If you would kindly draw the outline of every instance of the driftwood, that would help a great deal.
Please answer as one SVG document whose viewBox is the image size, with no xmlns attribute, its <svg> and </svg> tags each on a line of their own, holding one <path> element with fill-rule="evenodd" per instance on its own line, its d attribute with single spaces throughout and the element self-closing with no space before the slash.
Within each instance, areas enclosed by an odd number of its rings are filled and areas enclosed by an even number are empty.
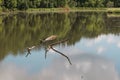
<svg viewBox="0 0 120 80">
<path fill-rule="evenodd" d="M 57 42 L 51 43 L 52 44 L 48 45 L 48 48 L 45 48 L 45 60 L 47 56 L 47 51 L 48 53 L 49 49 L 51 49 L 56 52 L 65 57 L 65 59 L 66 57 L 68 61 L 72 66 L 72 64 L 68 56 L 67 56 L 63 53 L 53 48 L 53 46 L 58 44 L 63 43 L 66 41 L 68 41 L 68 39 L 64 39 L 66 40 L 62 40 Z M 31 47 L 33 48 L 27 48 L 27 52 L 28 52 L 26 55 L 26 57 L 31 54 L 30 51 L 34 48 L 36 47 Z"/>
</svg>

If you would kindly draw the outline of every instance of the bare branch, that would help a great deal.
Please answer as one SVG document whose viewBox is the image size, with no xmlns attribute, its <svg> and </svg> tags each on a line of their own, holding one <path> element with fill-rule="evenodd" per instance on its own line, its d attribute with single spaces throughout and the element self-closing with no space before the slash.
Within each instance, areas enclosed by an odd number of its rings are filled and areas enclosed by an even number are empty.
<svg viewBox="0 0 120 80">
<path fill-rule="evenodd" d="M 52 50 L 60 54 L 66 58 L 67 58 L 68 62 L 72 65 L 72 64 L 68 56 L 67 56 L 61 52 L 58 51 L 51 46 L 49 46 Z"/>
<path fill-rule="evenodd" d="M 29 57 L 27 56 L 31 54 L 32 53 L 28 52 L 25 57 Z"/>
<path fill-rule="evenodd" d="M 49 51 L 46 47 L 45 50 L 45 60 L 47 56 L 47 52 Z"/>
<path fill-rule="evenodd" d="M 49 45 L 51 46 L 62 43 L 66 41 L 68 41 L 68 39 L 64 39 L 66 40 L 62 40 L 51 44 Z"/>
</svg>

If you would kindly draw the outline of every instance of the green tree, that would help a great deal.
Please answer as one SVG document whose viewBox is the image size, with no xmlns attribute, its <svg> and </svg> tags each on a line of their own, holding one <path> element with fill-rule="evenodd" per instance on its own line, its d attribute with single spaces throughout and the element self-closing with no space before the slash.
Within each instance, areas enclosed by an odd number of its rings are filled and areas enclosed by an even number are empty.
<svg viewBox="0 0 120 80">
<path fill-rule="evenodd" d="M 113 7 L 114 5 L 115 4 L 111 1 L 109 1 L 106 5 L 106 7 Z"/>
<path fill-rule="evenodd" d="M 0 6 L 1 6 L 3 1 L 1 0 L 0 1 Z"/>
<path fill-rule="evenodd" d="M 114 0 L 114 6 L 116 7 L 120 7 L 120 0 Z"/>
<path fill-rule="evenodd" d="M 85 6 L 88 7 L 95 7 L 96 3 L 96 0 L 88 0 L 85 2 Z"/>
<path fill-rule="evenodd" d="M 29 7 L 32 8 L 38 8 L 40 5 L 41 0 L 29 0 L 28 3 Z"/>
<path fill-rule="evenodd" d="M 29 8 L 28 1 L 29 0 L 21 0 L 23 1 L 19 0 L 18 1 L 17 8 L 20 10 L 27 10 Z"/>
<path fill-rule="evenodd" d="M 49 0 L 49 6 L 50 8 L 57 7 L 57 1 L 53 0 Z"/>
<path fill-rule="evenodd" d="M 2 0 L 0 0 L 0 10 L 2 10 Z"/>
<path fill-rule="evenodd" d="M 84 7 L 84 5 L 86 1 L 87 0 L 77 0 L 79 3 L 80 7 Z"/>
<path fill-rule="evenodd" d="M 12 9 L 17 7 L 17 0 L 3 0 L 3 5 L 5 8 Z"/>
<path fill-rule="evenodd" d="M 36 2 L 35 1 L 37 0 L 29 0 L 28 5 L 29 3 L 29 7 L 34 8 L 36 8 Z"/>
<path fill-rule="evenodd" d="M 96 0 L 96 4 L 95 7 L 104 7 L 103 2 L 105 1 L 103 0 Z"/>
<path fill-rule="evenodd" d="M 65 7 L 66 5 L 66 0 L 57 0 L 57 7 Z"/>
<path fill-rule="evenodd" d="M 46 8 L 50 8 L 49 7 L 50 0 L 41 0 L 41 3 L 40 7 Z"/>
<path fill-rule="evenodd" d="M 68 3 L 69 6 L 72 7 L 76 7 L 77 6 L 77 2 L 73 0 L 70 0 Z"/>
<path fill-rule="evenodd" d="M 21 10 L 25 10 L 29 8 L 58 8 L 62 7 L 60 8 L 65 7 L 120 7 L 120 0 L 0 0 L 0 6 L 2 6 L 2 8 L 6 10 L 11 9 L 17 8 L 17 9 Z"/>
<path fill-rule="evenodd" d="M 41 0 L 36 0 L 36 7 L 40 7 Z"/>
<path fill-rule="evenodd" d="M 104 0 L 88 0 L 85 2 L 85 6 L 88 7 L 103 7 L 104 5 L 103 4 Z"/>
</svg>

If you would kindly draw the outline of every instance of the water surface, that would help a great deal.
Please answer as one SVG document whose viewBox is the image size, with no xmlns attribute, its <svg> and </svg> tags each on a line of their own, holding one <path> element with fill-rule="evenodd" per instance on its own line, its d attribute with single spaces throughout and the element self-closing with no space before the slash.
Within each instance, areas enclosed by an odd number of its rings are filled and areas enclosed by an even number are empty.
<svg viewBox="0 0 120 80">
<path fill-rule="evenodd" d="M 97 13 L 93 12 L 85 13 L 81 13 L 75 12 L 77 13 L 55 13 L 33 14 L 21 13 L 17 14 L 5 15 L 0 16 L 0 71 L 0 80 L 120 80 L 120 25 L 120 17 L 108 17 L 108 13 Z M 65 39 L 69 39 L 63 43 L 55 45 L 54 48 L 63 53 L 69 57 L 72 63 L 72 65 L 70 65 L 66 58 L 63 56 L 57 53 L 52 50 L 49 50 L 47 54 L 47 58 L 45 60 L 45 55 L 46 47 L 50 44 L 59 41 L 63 40 Z M 47 37 L 52 35 L 56 35 L 58 36 L 56 40 L 52 41 L 42 44 L 40 43 L 40 39 L 44 39 Z M 31 47 L 32 46 L 36 46 L 26 58 L 27 53 L 27 47 Z"/>
</svg>

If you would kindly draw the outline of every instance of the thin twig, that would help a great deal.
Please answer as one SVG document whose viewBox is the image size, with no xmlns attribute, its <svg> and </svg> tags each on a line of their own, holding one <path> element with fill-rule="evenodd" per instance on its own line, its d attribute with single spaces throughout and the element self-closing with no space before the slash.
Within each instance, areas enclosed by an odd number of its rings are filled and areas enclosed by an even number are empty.
<svg viewBox="0 0 120 80">
<path fill-rule="evenodd" d="M 47 56 L 48 49 L 45 48 L 45 60 Z"/>
<path fill-rule="evenodd" d="M 72 65 L 72 64 L 68 56 L 67 56 L 61 52 L 58 51 L 51 46 L 50 47 L 51 49 L 56 52 L 67 58 L 67 59 L 71 65 Z"/>
<path fill-rule="evenodd" d="M 27 56 L 31 54 L 32 53 L 28 52 L 25 57 L 29 57 Z"/>
</svg>

